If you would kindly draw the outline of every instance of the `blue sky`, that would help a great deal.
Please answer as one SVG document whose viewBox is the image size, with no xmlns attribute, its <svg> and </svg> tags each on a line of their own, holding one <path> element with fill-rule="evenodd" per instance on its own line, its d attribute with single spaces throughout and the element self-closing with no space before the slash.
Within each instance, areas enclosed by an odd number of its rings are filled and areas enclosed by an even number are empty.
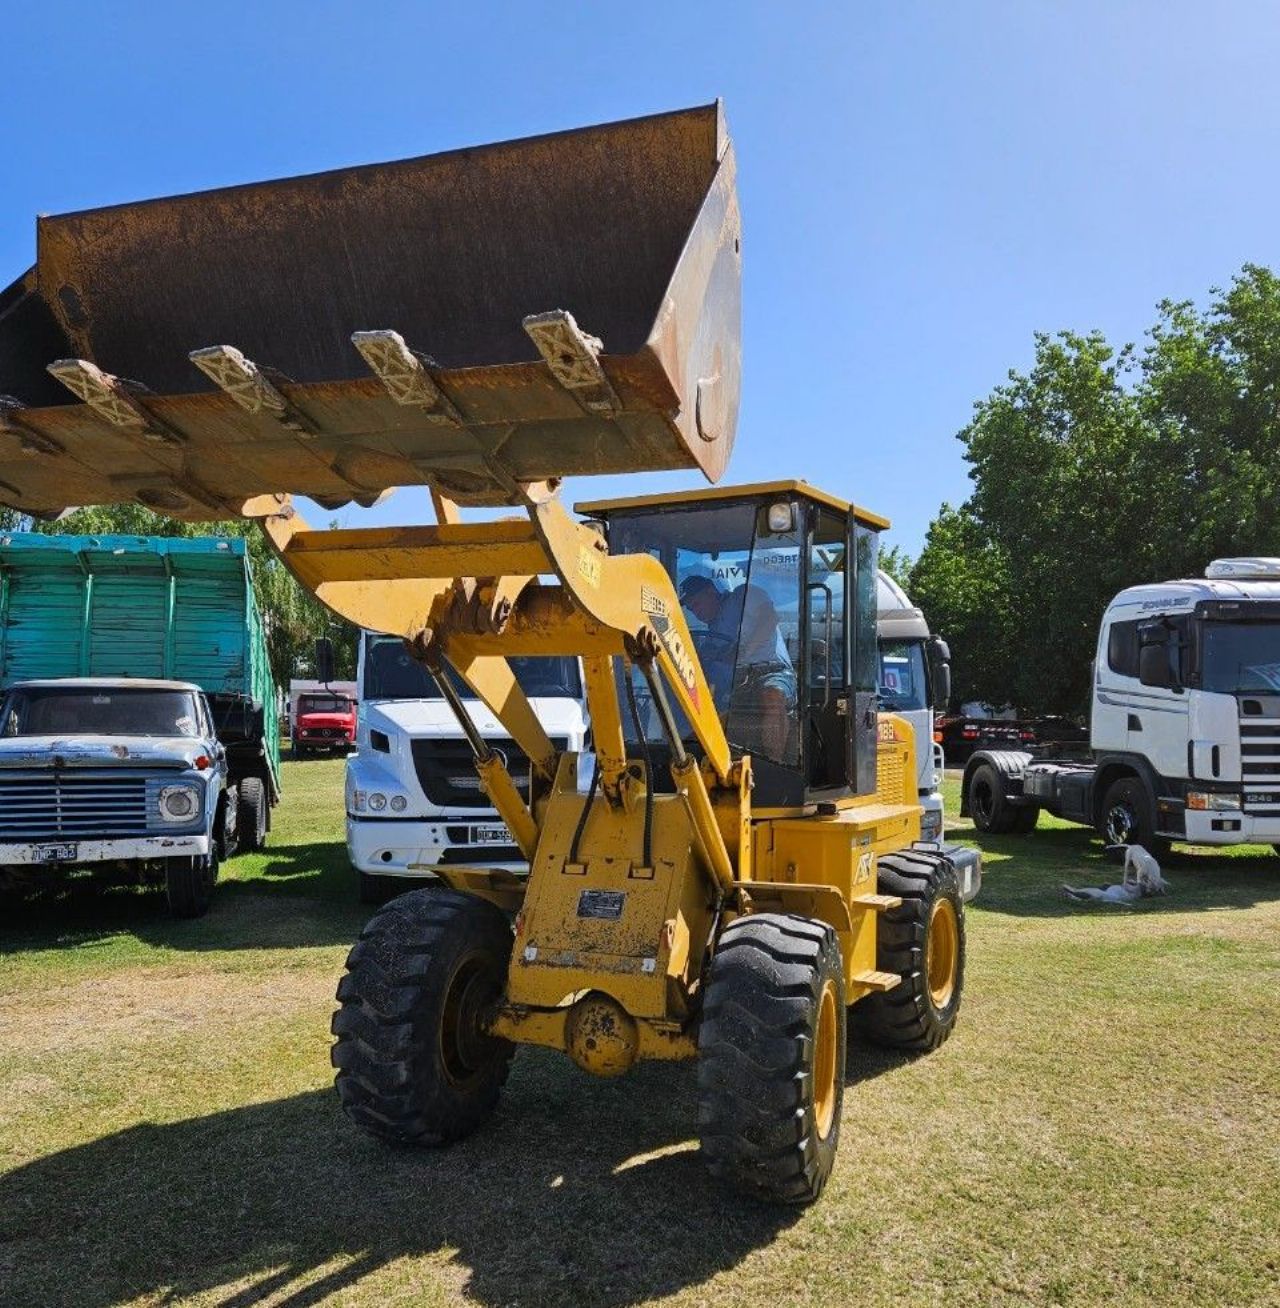
<svg viewBox="0 0 1280 1308">
<path fill-rule="evenodd" d="M 1029 362 L 1033 330 L 1100 328 L 1117 341 L 1140 337 L 1162 296 L 1203 298 L 1245 261 L 1277 263 L 1280 5 L 1169 0 L 974 0 L 970 3 L 726 4 L 414 4 L 398 2 L 225 5 L 44 3 L 4 6 L 5 76 L 0 81 L 0 286 L 34 260 L 34 215 L 404 156 L 724 99 L 738 154 L 744 229 L 744 390 L 732 481 L 800 476 L 891 516 L 895 540 L 914 553 L 940 501 L 964 499 L 968 482 L 955 431 L 1008 369 Z M 570 493 L 611 494 L 692 484 L 689 474 L 578 483 Z M 375 512 L 378 521 L 428 520 L 425 495 L 404 490 Z"/>
</svg>

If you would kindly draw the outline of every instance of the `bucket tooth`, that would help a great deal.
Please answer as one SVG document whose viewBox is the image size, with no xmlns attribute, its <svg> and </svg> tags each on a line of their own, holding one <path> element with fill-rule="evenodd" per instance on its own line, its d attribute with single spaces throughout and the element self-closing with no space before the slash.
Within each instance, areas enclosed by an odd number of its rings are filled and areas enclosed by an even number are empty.
<svg viewBox="0 0 1280 1308">
<path fill-rule="evenodd" d="M 427 369 L 428 357 L 410 349 L 401 335 L 393 330 L 371 330 L 352 333 L 351 341 L 392 398 L 399 405 L 421 408 L 429 421 L 454 426 L 462 426 L 461 416 Z"/>
<path fill-rule="evenodd" d="M 182 444 L 181 438 L 159 425 L 130 392 L 126 383 L 83 358 L 60 359 L 47 366 L 47 371 L 100 417 L 115 427 L 158 444 Z"/>
<path fill-rule="evenodd" d="M 187 357 L 241 408 L 254 415 L 266 415 L 274 418 L 290 429 L 303 435 L 316 435 L 312 426 L 289 402 L 264 374 L 263 370 L 240 350 L 230 345 L 217 345 L 191 351 Z"/>
<path fill-rule="evenodd" d="M 599 361 L 599 355 L 603 348 L 602 340 L 584 333 L 571 314 L 562 309 L 524 317 L 522 325 L 547 364 L 556 381 L 573 395 L 590 413 L 613 417 L 623 408 Z"/>
</svg>

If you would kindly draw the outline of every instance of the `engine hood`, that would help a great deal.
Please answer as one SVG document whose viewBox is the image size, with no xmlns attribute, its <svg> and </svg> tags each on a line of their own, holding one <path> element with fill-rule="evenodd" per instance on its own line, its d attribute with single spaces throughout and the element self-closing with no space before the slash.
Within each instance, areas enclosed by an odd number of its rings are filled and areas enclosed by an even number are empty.
<svg viewBox="0 0 1280 1308">
<path fill-rule="evenodd" d="M 354 720 L 354 713 L 343 714 L 328 712 L 312 712 L 308 713 L 299 713 L 297 720 L 298 726 L 317 727 L 349 727 Z"/>
<path fill-rule="evenodd" d="M 53 736 L 15 737 L 0 739 L 0 768 L 65 768 L 136 767 L 193 769 L 197 757 L 209 755 L 209 746 L 204 742 L 187 737 L 136 737 L 116 735 L 99 735 Z"/>
<path fill-rule="evenodd" d="M 402 734 L 408 736 L 456 736 L 460 734 L 457 722 L 444 700 L 390 700 L 365 702 L 360 708 L 366 728 L 379 730 L 387 734 Z M 569 736 L 583 733 L 586 724 L 583 706 L 575 699 L 553 697 L 533 697 L 529 704 L 550 736 Z M 464 703 L 482 735 L 498 737 L 509 734 L 502 723 L 480 701 L 468 700 Z"/>
</svg>

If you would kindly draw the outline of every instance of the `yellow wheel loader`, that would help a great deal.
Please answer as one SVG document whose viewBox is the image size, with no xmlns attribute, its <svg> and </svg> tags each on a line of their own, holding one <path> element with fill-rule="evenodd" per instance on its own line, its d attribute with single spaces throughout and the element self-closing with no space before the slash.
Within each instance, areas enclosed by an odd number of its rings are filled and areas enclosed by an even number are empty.
<svg viewBox="0 0 1280 1308">
<path fill-rule="evenodd" d="M 34 515 L 55 515 L 68 504 L 137 502 L 186 519 L 257 518 L 285 566 L 331 610 L 366 628 L 399 636 L 436 679 L 473 749 L 480 782 L 528 862 L 527 874 L 459 862 L 435 867 L 438 885 L 399 896 L 374 914 L 350 954 L 333 1023 L 337 1092 L 352 1121 L 394 1144 L 443 1144 L 474 1131 L 492 1111 L 518 1045 L 560 1049 L 589 1072 L 613 1077 L 640 1059 L 696 1059 L 701 1146 L 713 1174 L 771 1201 L 813 1201 L 830 1175 L 840 1132 L 847 1034 L 908 1050 L 934 1049 L 954 1028 L 964 981 L 964 905 L 981 876 L 976 855 L 920 843 L 913 740 L 906 723 L 876 712 L 876 544 L 884 519 L 797 481 L 589 503 L 575 519 L 558 497 L 564 476 L 685 468 L 719 479 L 734 441 L 739 389 L 740 233 L 732 151 L 719 104 L 584 130 L 315 176 L 40 219 L 36 265 L 0 297 L 0 499 Z M 511 672 L 513 656 L 579 657 L 592 719 L 589 760 L 556 748 Z M 369 503 L 396 485 L 431 489 L 436 525 L 310 531 L 292 499 Z M 515 776 L 470 719 L 464 695 L 488 706 L 530 766 Z M 482 521 L 458 505 L 500 510 Z"/>
</svg>

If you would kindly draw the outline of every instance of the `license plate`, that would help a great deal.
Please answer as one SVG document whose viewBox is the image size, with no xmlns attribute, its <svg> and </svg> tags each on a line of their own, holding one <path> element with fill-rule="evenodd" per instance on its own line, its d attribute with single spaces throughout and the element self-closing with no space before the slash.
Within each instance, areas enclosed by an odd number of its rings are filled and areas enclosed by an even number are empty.
<svg viewBox="0 0 1280 1308">
<path fill-rule="evenodd" d="M 48 844 L 36 846 L 34 853 L 37 861 L 48 863 L 54 863 L 74 860 L 77 854 L 78 846 L 74 844 Z"/>
<path fill-rule="evenodd" d="M 495 826 L 479 826 L 474 829 L 473 843 L 480 844 L 505 844 L 510 843 L 511 839 L 508 829 L 503 825 Z"/>
</svg>

